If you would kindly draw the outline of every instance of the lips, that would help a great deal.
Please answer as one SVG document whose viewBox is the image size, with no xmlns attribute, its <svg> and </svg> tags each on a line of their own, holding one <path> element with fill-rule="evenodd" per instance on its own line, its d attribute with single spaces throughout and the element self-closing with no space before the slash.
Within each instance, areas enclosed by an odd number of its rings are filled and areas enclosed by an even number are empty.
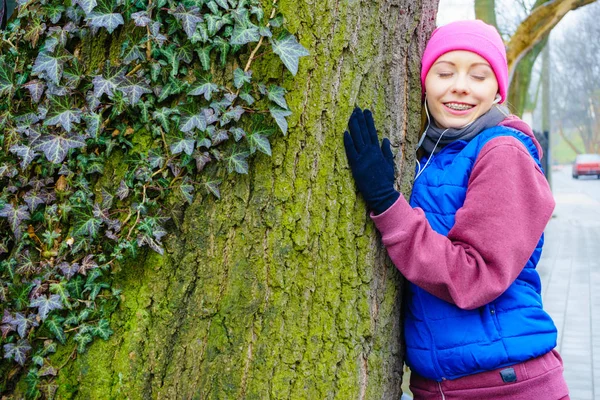
<svg viewBox="0 0 600 400">
<path fill-rule="evenodd" d="M 444 103 L 444 105 L 452 110 L 457 111 L 465 111 L 470 109 L 474 107 L 474 105 L 469 104 L 465 103 L 453 102 L 447 102 L 449 103 Z"/>
</svg>

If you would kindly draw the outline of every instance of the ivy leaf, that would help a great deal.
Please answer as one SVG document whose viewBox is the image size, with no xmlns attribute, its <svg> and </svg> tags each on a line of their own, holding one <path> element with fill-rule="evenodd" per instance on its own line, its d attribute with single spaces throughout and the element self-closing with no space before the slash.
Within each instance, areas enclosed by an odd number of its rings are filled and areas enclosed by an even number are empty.
<svg viewBox="0 0 600 400">
<path fill-rule="evenodd" d="M 73 233 L 75 236 L 79 236 L 86 235 L 94 239 L 98 234 L 100 227 L 102 224 L 102 220 L 92 216 L 86 215 L 86 217 L 77 221 L 76 220 L 75 229 Z M 81 272 L 81 267 L 79 269 Z"/>
<path fill-rule="evenodd" d="M 210 52 L 212 48 L 211 44 L 210 46 L 206 46 L 198 48 L 196 50 L 202 65 L 204 71 L 206 71 L 210 70 Z"/>
<path fill-rule="evenodd" d="M 237 142 L 247 135 L 246 134 L 246 133 L 242 128 L 238 127 L 233 127 L 235 128 L 230 129 L 230 131 L 234 136 L 235 141 Z"/>
<path fill-rule="evenodd" d="M 120 68 L 112 68 L 107 65 L 106 70 L 106 77 L 99 75 L 93 77 L 92 82 L 94 86 L 94 96 L 98 98 L 105 92 L 109 97 L 113 96 L 113 90 L 117 88 L 120 83 L 124 80 L 126 67 Z"/>
<path fill-rule="evenodd" d="M 85 290 L 83 291 L 90 291 L 89 298 L 93 302 L 102 289 L 106 288 L 110 288 L 110 285 L 108 283 L 104 282 L 93 281 L 85 284 Z"/>
<path fill-rule="evenodd" d="M 141 27 L 145 27 L 152 21 L 149 17 L 147 11 L 140 11 L 131 14 L 131 18 L 132 18 L 136 26 Z"/>
<path fill-rule="evenodd" d="M 60 125 L 68 132 L 70 132 L 72 127 L 72 123 L 80 123 L 82 112 L 81 110 L 71 106 L 69 97 L 52 97 L 50 100 L 51 106 L 44 124 L 45 126 L 50 125 Z"/>
<path fill-rule="evenodd" d="M 78 332 L 73 338 L 74 341 L 78 344 L 77 349 L 78 353 L 82 353 L 85 352 L 87 344 L 91 342 L 92 340 L 92 336 L 88 333 Z"/>
<path fill-rule="evenodd" d="M 180 127 L 179 129 L 183 132 L 189 132 L 196 128 L 202 131 L 206 129 L 207 125 L 207 121 L 204 113 L 201 111 L 196 114 L 190 115 L 184 114 L 181 119 L 180 123 Z"/>
<path fill-rule="evenodd" d="M 239 98 L 240 98 L 245 101 L 248 105 L 252 105 L 255 101 L 255 100 L 249 92 L 250 91 L 244 90 L 243 89 L 241 93 L 240 91 Z"/>
<path fill-rule="evenodd" d="M 269 20 L 269 24 L 274 27 L 281 27 L 284 21 L 283 15 L 280 13 L 278 13 L 275 17 Z"/>
<path fill-rule="evenodd" d="M 288 106 L 284 97 L 286 90 L 283 88 L 276 85 L 270 85 L 268 89 L 267 95 L 269 99 L 284 109 L 288 109 Z"/>
<path fill-rule="evenodd" d="M 85 147 L 85 142 L 81 139 L 77 137 L 67 138 L 56 135 L 49 135 L 39 140 L 41 141 L 33 148 L 42 151 L 50 162 L 57 164 L 62 162 L 70 149 Z"/>
<path fill-rule="evenodd" d="M 60 19 L 62 14 L 65 10 L 64 6 L 60 5 L 49 5 L 44 8 L 44 10 L 52 23 L 57 24 Z"/>
<path fill-rule="evenodd" d="M 259 30 L 260 35 L 264 37 L 271 38 L 273 35 L 271 31 L 268 27 L 260 27 Z"/>
<path fill-rule="evenodd" d="M 74 0 L 72 4 L 79 4 L 79 6 L 83 9 L 86 14 L 86 15 L 91 13 L 93 9 L 97 6 L 97 1 L 95 0 Z"/>
<path fill-rule="evenodd" d="M 44 204 L 45 202 L 44 198 L 42 198 L 36 190 L 29 190 L 23 199 L 28 206 L 30 211 L 34 212 L 38 205 Z"/>
<path fill-rule="evenodd" d="M 208 102 L 211 98 L 214 92 L 218 92 L 219 90 L 217 85 L 210 81 L 210 77 L 204 77 L 200 79 L 200 83 L 196 85 L 191 88 L 187 95 L 196 96 L 203 95 Z"/>
<path fill-rule="evenodd" d="M 184 151 L 187 155 L 191 155 L 193 153 L 195 141 L 194 139 L 184 138 L 170 145 L 170 149 L 173 154 L 178 154 Z"/>
<path fill-rule="evenodd" d="M 188 183 L 185 183 L 180 185 L 180 190 L 188 204 L 192 204 L 193 202 L 193 198 L 194 186 Z"/>
<path fill-rule="evenodd" d="M 94 255 L 92 254 L 87 254 L 81 262 L 78 272 L 82 274 L 82 275 L 86 275 L 87 271 L 91 270 L 95 269 L 94 270 L 98 268 L 98 264 L 93 260 Z M 92 280 L 96 278 L 89 277 L 88 280 Z M 97 270 L 97 271 L 100 275 L 102 273 Z"/>
<path fill-rule="evenodd" d="M 32 99 L 36 104 L 40 101 L 46 86 L 42 81 L 38 80 L 33 80 L 23 85 L 29 92 Z M 2 85 L 1 78 L 0 79 L 0 89 Z M 1 88 L 0 93 L 1 95 Z"/>
<path fill-rule="evenodd" d="M 214 13 L 212 14 L 205 14 L 207 30 L 208 30 L 208 35 L 211 37 L 215 36 L 216 33 L 225 25 L 227 21 L 223 19 L 220 15 Z"/>
<path fill-rule="evenodd" d="M 177 110 L 165 107 L 163 107 L 159 110 L 154 111 L 152 115 L 153 119 L 157 120 L 161 124 L 165 131 L 169 131 L 169 117 L 170 115 L 178 113 L 178 111 Z"/>
<path fill-rule="evenodd" d="M 53 294 L 48 297 L 45 295 L 40 296 L 32 300 L 29 307 L 37 307 L 40 318 L 44 321 L 47 317 L 49 312 L 53 310 L 64 309 L 59 295 Z"/>
<path fill-rule="evenodd" d="M 251 79 L 252 71 L 244 72 L 241 68 L 237 68 L 234 72 L 234 86 L 238 89 L 242 87 L 245 83 L 250 83 Z"/>
<path fill-rule="evenodd" d="M 19 238 L 21 233 L 20 226 L 22 222 L 30 219 L 30 215 L 27 210 L 27 206 L 19 206 L 15 209 L 11 203 L 6 203 L 0 211 L 0 217 L 5 217 L 8 221 L 11 228 L 16 237 Z"/>
<path fill-rule="evenodd" d="M 227 1 L 228 0 L 214 0 L 219 6 L 226 10 L 230 9 L 229 8 Z"/>
<path fill-rule="evenodd" d="M 22 158 L 21 159 L 20 166 L 24 170 L 38 154 L 32 149 L 28 146 L 24 145 L 14 145 L 8 150 L 12 153 Z"/>
<path fill-rule="evenodd" d="M 227 56 L 231 47 L 231 46 L 228 40 L 227 40 L 222 37 L 218 36 L 213 39 L 213 47 L 219 51 L 220 53 L 220 63 L 222 67 L 226 65 L 225 64 L 227 60 Z"/>
<path fill-rule="evenodd" d="M 238 121 L 245 112 L 244 108 L 240 106 L 235 106 L 234 108 L 230 109 L 223 114 L 221 118 L 220 125 L 222 126 L 228 123 L 232 120 Z"/>
<path fill-rule="evenodd" d="M 96 326 L 92 327 L 91 331 L 94 336 L 98 336 L 105 340 L 109 340 L 108 339 L 113 333 L 114 332 L 110 329 L 108 320 L 107 320 L 103 318 L 99 320 L 98 324 Z"/>
<path fill-rule="evenodd" d="M 98 29 L 103 27 L 107 29 L 108 33 L 110 34 L 120 25 L 124 24 L 124 19 L 120 13 L 104 13 L 92 12 L 87 15 L 86 20 L 91 28 L 92 26 L 92 32 L 96 32 Z"/>
<path fill-rule="evenodd" d="M 17 312 L 14 319 L 14 323 L 17 329 L 18 334 L 21 338 L 25 338 L 27 335 L 27 329 L 30 327 L 37 327 L 39 324 L 36 319 L 35 314 L 29 314 L 26 318 L 22 313 Z"/>
<path fill-rule="evenodd" d="M 285 117 L 286 117 L 292 114 L 292 112 L 288 110 L 285 110 L 277 108 L 271 107 L 269 110 L 271 115 L 275 120 L 277 124 L 285 136 L 287 133 L 288 125 L 287 121 Z"/>
<path fill-rule="evenodd" d="M 124 64 L 128 65 L 135 61 L 140 60 L 144 61 L 145 57 L 144 53 L 141 51 L 140 46 L 135 44 L 132 45 L 127 41 L 123 43 L 121 50 L 121 58 Z"/>
<path fill-rule="evenodd" d="M 139 102 L 142 95 L 148 93 L 153 93 L 148 83 L 144 80 L 135 79 L 131 78 L 125 78 L 118 88 L 118 90 L 122 91 L 125 95 L 129 97 L 131 106 L 134 106 Z"/>
<path fill-rule="evenodd" d="M 204 185 L 209 192 L 219 199 L 221 198 L 220 193 L 219 186 L 221 182 L 219 181 L 208 181 L 204 183 Z"/>
<path fill-rule="evenodd" d="M 248 174 L 248 166 L 247 159 L 250 154 L 244 151 L 237 152 L 239 151 L 234 150 L 231 155 L 227 159 L 227 164 L 228 172 L 235 171 L 240 174 Z"/>
<path fill-rule="evenodd" d="M 94 112 L 90 112 L 83 115 L 83 118 L 87 125 L 86 130 L 87 135 L 92 138 L 97 138 L 102 131 L 102 116 Z"/>
<path fill-rule="evenodd" d="M 59 85 L 60 79 L 62 76 L 64 68 L 64 64 L 68 56 L 60 56 L 56 57 L 46 52 L 40 52 L 37 57 L 34 63 L 32 70 L 33 73 L 39 76 L 47 76 L 55 85 Z"/>
<path fill-rule="evenodd" d="M 233 45 L 243 45 L 248 43 L 255 42 L 259 41 L 261 37 L 259 30 L 257 26 L 250 23 L 251 24 L 244 25 L 240 23 L 236 23 L 231 37 L 230 43 Z"/>
<path fill-rule="evenodd" d="M 22 366 L 24 366 L 27 357 L 26 356 L 27 352 L 31 350 L 31 347 L 26 339 L 21 339 L 14 343 L 8 343 L 4 345 L 4 358 L 9 359 L 13 359 Z"/>
<path fill-rule="evenodd" d="M 121 201 L 129 195 L 129 189 L 124 180 L 121 180 L 121 181 L 117 190 L 115 194 Z"/>
<path fill-rule="evenodd" d="M 188 37 L 191 38 L 196 30 L 196 25 L 204 20 L 200 15 L 198 7 L 193 7 L 186 11 L 185 7 L 180 3 L 174 11 L 169 11 L 181 24 Z"/>
<path fill-rule="evenodd" d="M 3 62 L 0 62 L 0 96 L 7 96 L 11 97 L 15 90 L 14 73 L 12 69 Z"/>
<path fill-rule="evenodd" d="M 63 318 L 54 314 L 51 318 L 47 319 L 44 323 L 45 325 L 54 336 L 61 344 L 65 344 L 66 340 L 66 335 L 64 332 L 62 325 L 64 318 Z"/>
<path fill-rule="evenodd" d="M 62 303 L 66 305 L 68 309 L 69 308 L 70 308 L 69 300 L 70 295 L 67 288 L 66 287 L 66 281 L 62 281 L 58 283 L 54 283 L 50 284 L 50 291 L 60 296 Z M 66 263 L 64 263 L 68 265 L 70 264 Z"/>
<path fill-rule="evenodd" d="M 257 150 L 261 151 L 261 152 L 270 156 L 272 155 L 270 143 L 267 137 L 257 133 L 252 133 L 248 138 L 250 144 L 251 154 L 252 154 Z"/>
<path fill-rule="evenodd" d="M 192 157 L 196 160 L 196 164 L 198 172 L 202 171 L 207 163 L 211 161 L 211 158 L 208 152 L 202 152 L 196 151 Z"/>
<path fill-rule="evenodd" d="M 270 38 L 271 41 L 273 52 L 278 55 L 288 70 L 294 75 L 296 75 L 298 68 L 298 61 L 300 57 L 309 55 L 310 53 L 300 44 L 299 44 L 294 36 L 286 32 L 285 34 L 278 39 Z"/>
</svg>

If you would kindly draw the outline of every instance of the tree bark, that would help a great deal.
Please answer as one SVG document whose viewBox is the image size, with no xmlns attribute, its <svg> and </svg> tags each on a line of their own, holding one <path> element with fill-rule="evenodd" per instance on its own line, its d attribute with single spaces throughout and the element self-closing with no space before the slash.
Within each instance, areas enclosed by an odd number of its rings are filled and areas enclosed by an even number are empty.
<svg viewBox="0 0 600 400">
<path fill-rule="evenodd" d="M 402 277 L 388 260 L 361 198 L 357 196 L 341 141 L 347 120 L 354 105 L 373 108 L 380 135 L 390 137 L 397 154 L 398 184 L 403 193 L 409 193 L 414 163 L 414 148 L 420 127 L 421 93 L 419 80 L 420 58 L 426 38 L 434 28 L 437 0 L 381 0 L 373 2 L 299 1 L 284 0 L 278 5 L 288 28 L 312 54 L 300 60 L 299 74 L 284 81 L 292 114 L 288 136 L 273 140 L 273 157 L 256 156 L 249 176 L 234 177 L 221 185 L 222 201 L 200 194 L 182 214 L 174 218 L 176 224 L 166 243 L 165 257 L 150 251 L 114 272 L 115 286 L 122 288 L 122 300 L 110 323 L 115 334 L 107 341 L 97 341 L 85 353 L 68 362 L 72 349 L 63 348 L 55 361 L 66 361 L 57 378 L 57 398 L 308 399 L 397 399 L 400 395 L 403 355 L 401 340 L 400 307 Z M 283 69 L 268 66 L 254 73 L 281 77 Z M 118 46 L 116 37 L 109 37 L 106 46 Z"/>
</svg>

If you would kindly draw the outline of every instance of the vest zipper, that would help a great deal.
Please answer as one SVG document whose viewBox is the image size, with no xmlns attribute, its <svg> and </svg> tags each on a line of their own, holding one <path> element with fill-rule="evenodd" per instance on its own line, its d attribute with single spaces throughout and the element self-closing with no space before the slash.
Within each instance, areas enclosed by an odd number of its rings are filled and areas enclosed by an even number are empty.
<svg viewBox="0 0 600 400">
<path fill-rule="evenodd" d="M 446 400 L 445 396 L 442 389 L 441 384 L 440 382 L 436 382 L 438 383 L 438 388 L 439 386 L 440 393 L 442 397 L 442 400 Z"/>
</svg>

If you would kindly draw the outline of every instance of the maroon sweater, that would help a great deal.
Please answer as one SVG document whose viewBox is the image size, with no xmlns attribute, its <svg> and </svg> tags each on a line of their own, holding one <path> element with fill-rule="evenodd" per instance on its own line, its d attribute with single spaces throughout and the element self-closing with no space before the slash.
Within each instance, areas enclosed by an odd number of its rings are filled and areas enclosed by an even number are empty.
<svg viewBox="0 0 600 400">
<path fill-rule="evenodd" d="M 437 233 L 430 226 L 421 208 L 412 208 L 402 195 L 386 212 L 371 216 L 382 236 L 382 240 L 394 264 L 408 280 L 435 296 L 465 309 L 473 309 L 486 304 L 495 299 L 507 289 L 517 277 L 531 255 L 552 214 L 555 204 L 549 185 L 544 175 L 522 143 L 512 137 L 499 137 L 491 140 L 483 147 L 473 167 L 469 181 L 464 205 L 456 213 L 455 224 L 446 236 Z M 518 129 L 532 138 L 541 156 L 541 148 L 527 124 L 512 116 L 501 123 Z"/>
</svg>

